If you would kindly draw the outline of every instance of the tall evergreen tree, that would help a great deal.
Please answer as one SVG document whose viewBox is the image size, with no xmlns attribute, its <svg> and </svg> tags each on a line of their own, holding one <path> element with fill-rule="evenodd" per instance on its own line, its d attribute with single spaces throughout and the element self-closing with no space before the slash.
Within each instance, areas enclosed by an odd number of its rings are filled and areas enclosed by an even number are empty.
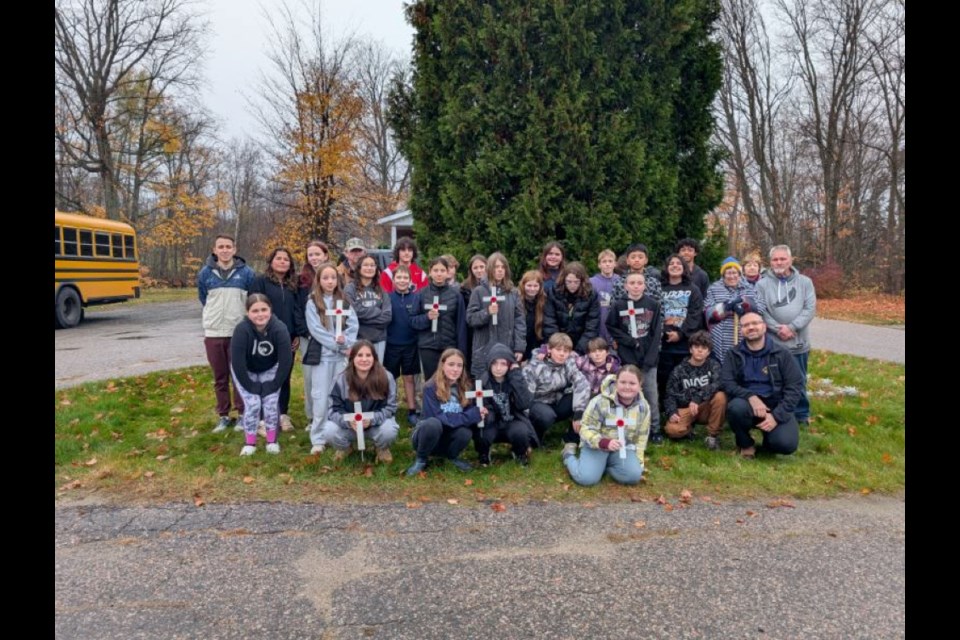
<svg viewBox="0 0 960 640">
<path fill-rule="evenodd" d="M 707 143 L 713 126 L 709 107 L 720 85 L 721 57 L 710 37 L 719 8 L 716 0 L 503 0 L 481 3 L 470 0 L 418 0 L 407 7 L 408 19 L 415 29 L 412 83 L 395 85 L 390 119 L 413 169 L 411 205 L 419 241 L 429 255 L 448 251 L 462 257 L 499 250 L 531 262 L 548 239 L 562 240 L 570 254 L 591 263 L 605 246 L 619 251 L 632 241 L 645 241 L 655 256 L 662 256 L 680 235 L 702 236 L 704 214 L 721 199 L 717 152 Z"/>
</svg>

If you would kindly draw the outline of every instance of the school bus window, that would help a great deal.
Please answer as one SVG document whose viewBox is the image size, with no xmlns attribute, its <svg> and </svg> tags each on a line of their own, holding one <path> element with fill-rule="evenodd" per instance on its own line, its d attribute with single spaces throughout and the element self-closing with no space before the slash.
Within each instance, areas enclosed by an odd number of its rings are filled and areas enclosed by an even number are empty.
<svg viewBox="0 0 960 640">
<path fill-rule="evenodd" d="M 123 242 L 121 234 L 111 234 L 112 251 L 113 257 L 118 258 L 124 258 L 124 253 Z"/>
<path fill-rule="evenodd" d="M 79 234 L 80 236 L 80 256 L 93 256 L 93 233 L 90 231 L 80 230 Z"/>
<path fill-rule="evenodd" d="M 134 242 L 134 236 L 130 235 L 124 235 L 125 252 L 126 258 L 131 260 L 135 259 Z"/>
<path fill-rule="evenodd" d="M 62 254 L 61 235 L 61 227 L 55 225 L 55 256 Z"/>
<path fill-rule="evenodd" d="M 110 242 L 110 236 L 108 233 L 100 232 L 95 232 L 96 255 L 99 257 L 111 257 Z"/>
<path fill-rule="evenodd" d="M 64 255 L 71 256 L 78 256 L 77 230 L 72 228 L 63 228 L 64 251 Z"/>
</svg>

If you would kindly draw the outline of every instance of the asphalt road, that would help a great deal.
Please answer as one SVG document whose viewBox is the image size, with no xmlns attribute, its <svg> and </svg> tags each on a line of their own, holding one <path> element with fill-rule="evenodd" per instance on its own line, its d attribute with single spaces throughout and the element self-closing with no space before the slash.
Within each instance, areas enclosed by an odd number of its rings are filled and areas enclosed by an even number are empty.
<svg viewBox="0 0 960 640">
<path fill-rule="evenodd" d="M 706 504 L 695 496 L 690 507 L 669 511 L 654 503 L 597 505 L 529 504 L 496 512 L 486 505 L 429 504 L 414 510 L 403 505 L 351 506 L 252 504 L 196 506 L 177 504 L 149 507 L 71 506 L 55 508 L 55 626 L 57 638 L 407 638 L 420 640 L 458 638 L 838 638 L 902 638 L 905 634 L 905 504 L 902 499 L 867 496 L 770 508 L 765 503 Z"/>
</svg>

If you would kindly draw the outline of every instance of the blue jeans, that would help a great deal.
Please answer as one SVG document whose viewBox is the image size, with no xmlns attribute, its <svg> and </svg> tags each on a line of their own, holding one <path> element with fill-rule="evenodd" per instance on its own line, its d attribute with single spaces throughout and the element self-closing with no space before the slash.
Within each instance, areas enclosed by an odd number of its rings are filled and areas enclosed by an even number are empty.
<svg viewBox="0 0 960 640">
<path fill-rule="evenodd" d="M 802 373 L 804 382 L 801 397 L 794 410 L 794 414 L 798 422 L 808 422 L 810 415 L 810 405 L 807 390 L 807 375 L 809 352 L 798 354 L 792 354 L 795 360 Z"/>
<path fill-rule="evenodd" d="M 572 455 L 564 457 L 564 463 L 574 481 L 579 485 L 590 486 L 599 483 L 605 471 L 617 482 L 623 484 L 638 484 L 643 472 L 643 467 L 638 458 L 635 448 L 628 448 L 624 459 L 620 458 L 619 451 L 613 452 L 605 451 L 584 446 L 580 450 L 580 456 Z"/>
</svg>

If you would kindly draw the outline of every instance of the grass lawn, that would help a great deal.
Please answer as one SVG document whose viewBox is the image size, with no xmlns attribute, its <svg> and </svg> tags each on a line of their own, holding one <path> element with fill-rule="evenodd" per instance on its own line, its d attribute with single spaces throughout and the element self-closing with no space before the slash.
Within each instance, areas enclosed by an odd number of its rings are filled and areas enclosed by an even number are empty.
<svg viewBox="0 0 960 640">
<path fill-rule="evenodd" d="M 510 458 L 508 445 L 496 445 L 493 466 L 464 474 L 447 463 L 430 466 L 420 477 L 406 478 L 402 472 L 414 460 L 403 408 L 400 413 L 401 434 L 393 450 L 395 461 L 387 466 L 371 464 L 372 450 L 364 463 L 357 452 L 335 467 L 332 450 L 310 456 L 301 400 L 292 401 L 291 414 L 297 429 L 280 435 L 281 454 L 267 455 L 260 441 L 256 455 L 241 459 L 242 433 L 210 433 L 216 421 L 210 369 L 199 367 L 85 385 L 55 392 L 55 495 L 127 503 L 190 500 L 200 503 L 254 500 L 376 502 L 401 501 L 414 508 L 425 502 L 455 501 L 458 505 L 489 502 L 566 501 L 583 502 L 665 500 L 676 505 L 687 490 L 698 500 L 741 498 L 803 498 L 858 492 L 898 493 L 904 486 L 904 413 L 905 373 L 902 365 L 813 351 L 810 358 L 813 423 L 801 433 L 800 449 L 792 456 L 759 455 L 755 461 L 743 461 L 734 454 L 733 434 L 726 428 L 721 439 L 722 451 L 712 453 L 703 446 L 704 426 L 698 426 L 697 440 L 647 447 L 645 479 L 637 487 L 622 487 L 605 478 L 597 487 L 585 488 L 573 484 L 560 460 L 560 428 L 550 431 L 546 449 L 535 451 L 529 468 L 518 467 Z M 293 398 L 301 398 L 300 365 L 294 367 Z M 475 463 L 476 455 L 471 443 L 464 456 Z"/>
<path fill-rule="evenodd" d="M 190 300 L 197 300 L 197 290 L 195 286 L 191 288 L 152 288 L 142 289 L 140 298 L 128 300 L 120 304 L 129 305 L 133 305 Z M 101 306 L 93 306 L 86 309 L 86 313 L 95 313 L 116 308 L 116 305 L 103 305 Z"/>
</svg>

